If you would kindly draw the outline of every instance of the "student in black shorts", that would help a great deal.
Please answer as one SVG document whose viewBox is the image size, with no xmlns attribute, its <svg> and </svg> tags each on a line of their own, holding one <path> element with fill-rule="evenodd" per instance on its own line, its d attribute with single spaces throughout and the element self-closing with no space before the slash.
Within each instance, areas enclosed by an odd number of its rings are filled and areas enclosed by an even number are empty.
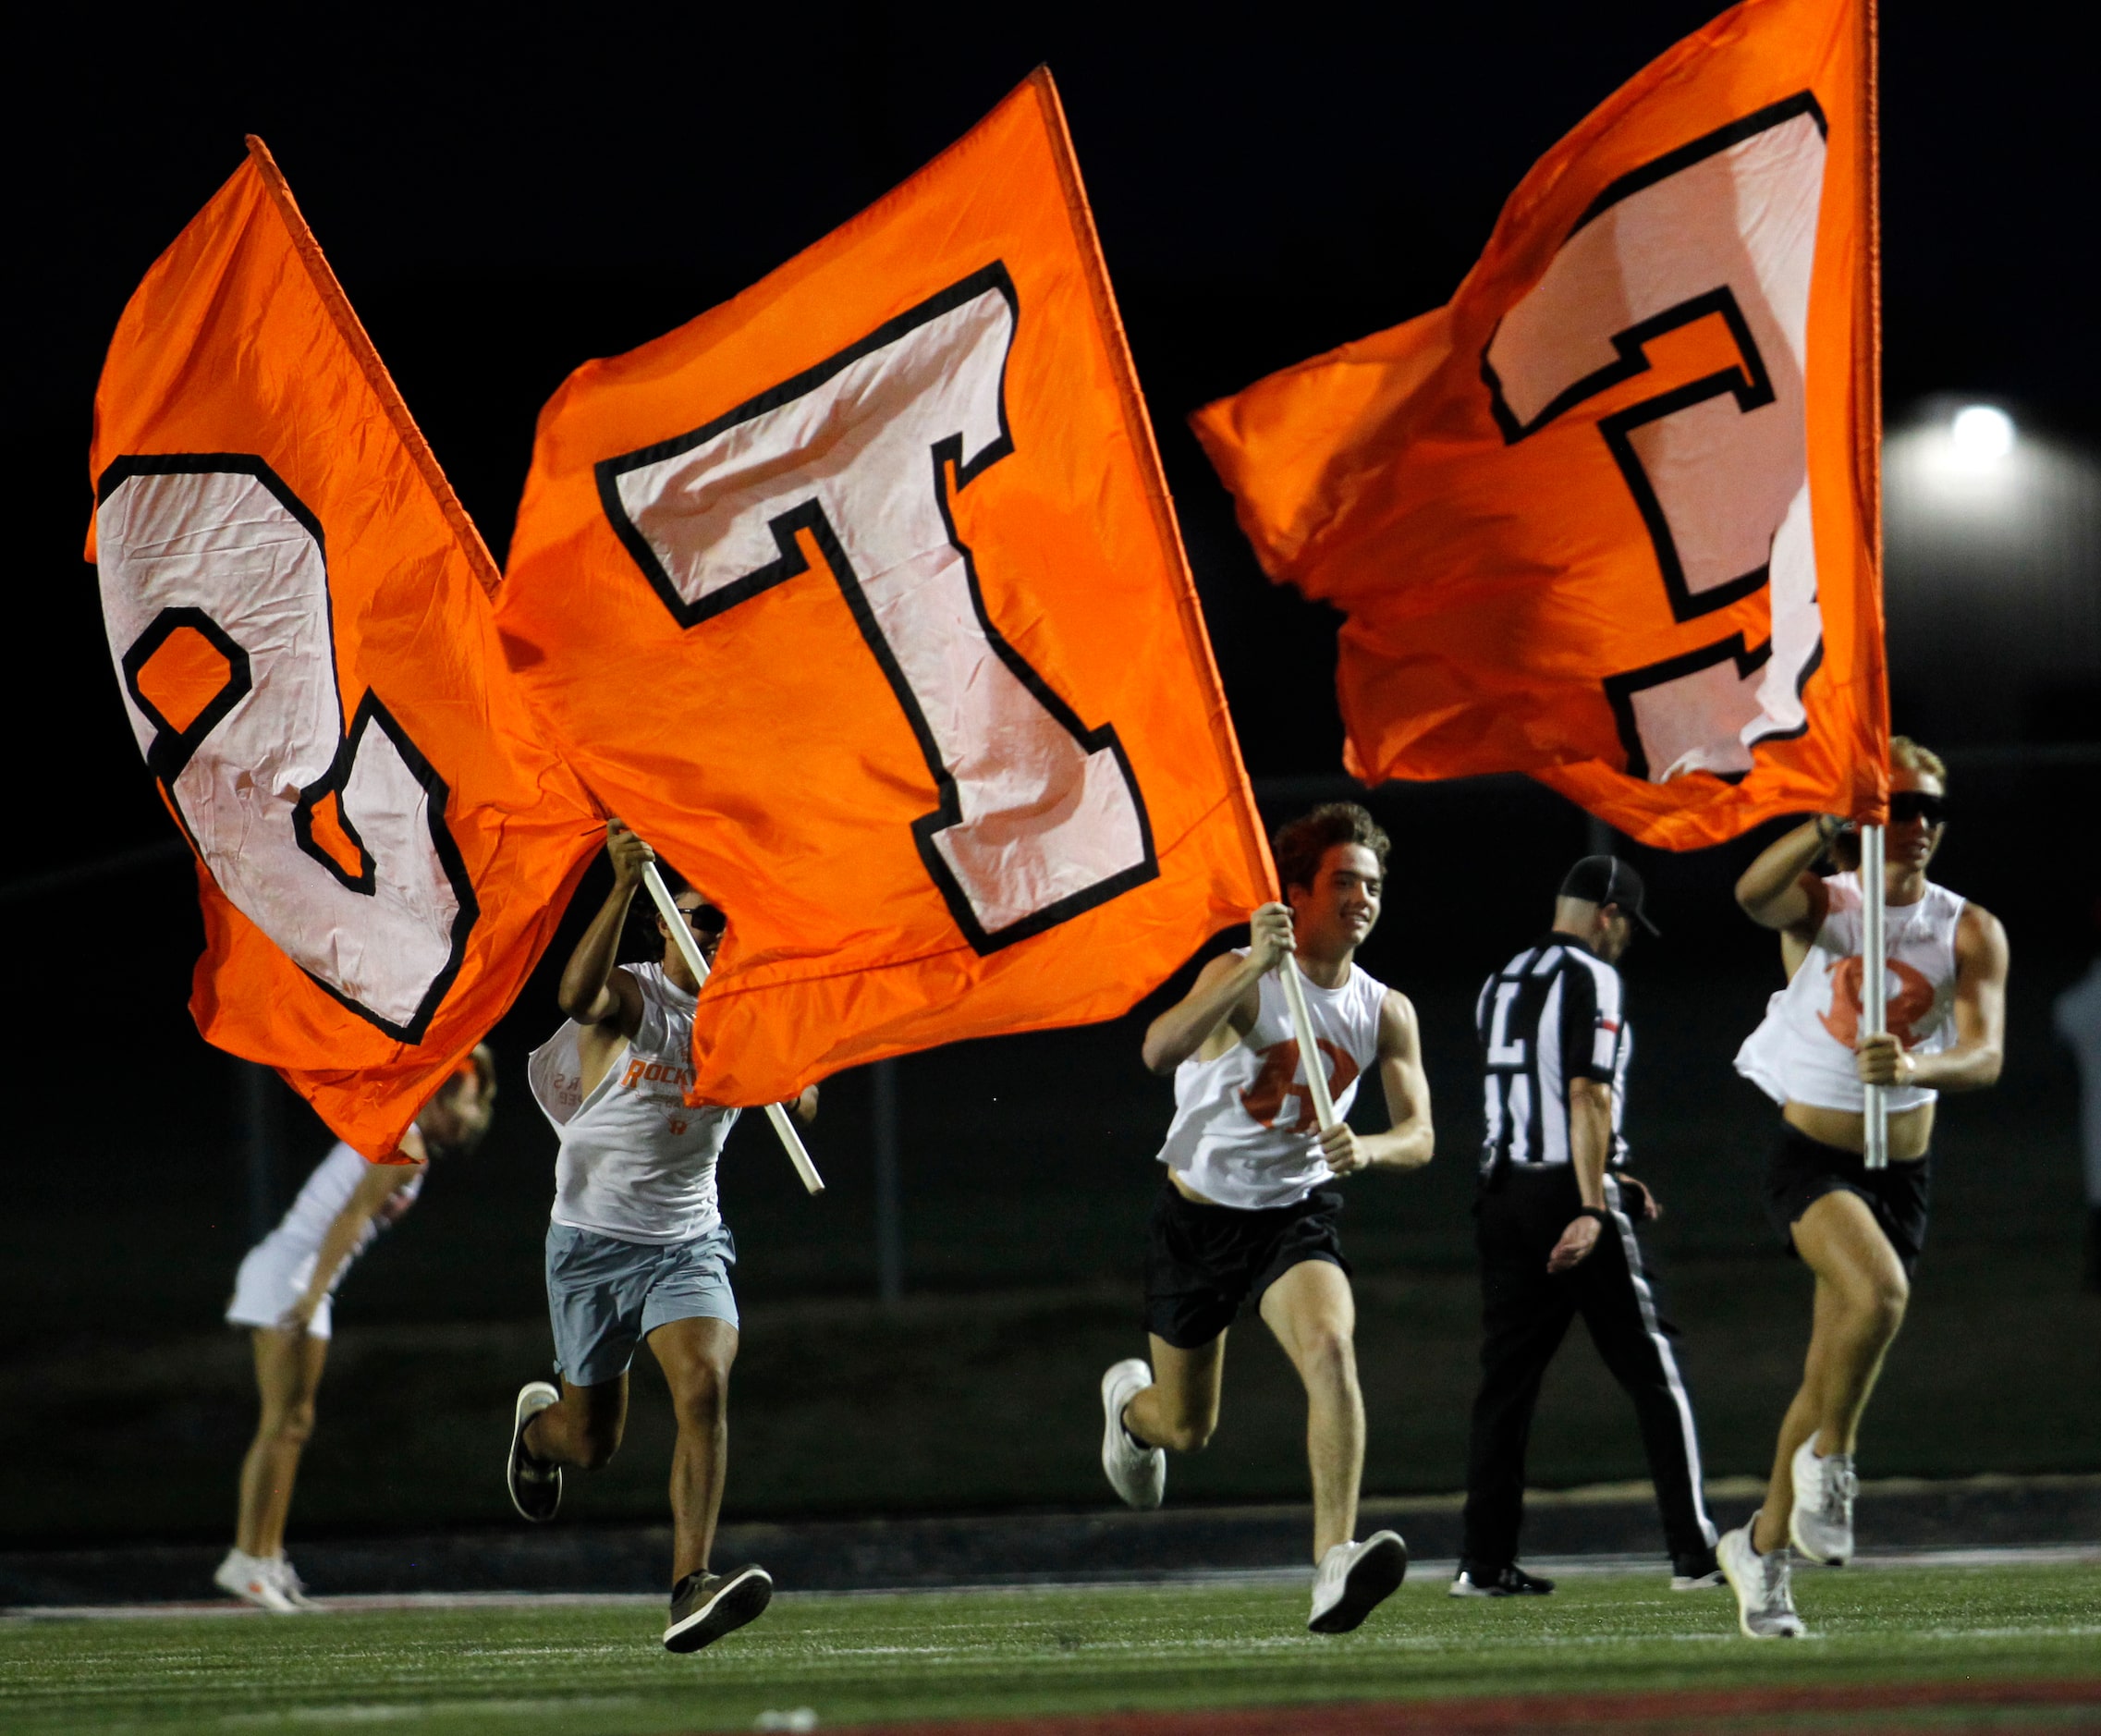
<svg viewBox="0 0 2101 1736">
<path fill-rule="evenodd" d="M 1815 1276 L 1815 1303 L 1802 1383 L 1782 1423 L 1766 1501 L 1749 1525 L 1723 1535 L 1716 1553 L 1739 1600 L 1741 1630 L 1750 1638 L 1795 1637 L 1804 1632 L 1790 1597 L 1789 1547 L 1815 1562 L 1840 1565 L 1853 1554 L 1854 1451 L 1862 1419 L 1886 1354 L 1899 1330 L 1926 1230 L 1931 1140 L 1939 1092 L 1979 1090 L 1997 1082 L 2003 1058 L 2009 944 L 1992 914 L 1926 877 L 1948 817 L 1947 768 L 1928 749 L 1900 736 L 1892 740 L 1885 878 L 1887 1034 L 1863 1036 L 1863 890 L 1857 870 L 1818 874 L 1819 857 L 1844 850 L 1841 823 L 1824 815 L 1777 839 L 1754 861 L 1737 885 L 1738 902 L 1757 923 L 1779 931 L 1790 980 L 1737 1057 L 1737 1068 L 1780 1105 L 1784 1128 L 1764 1185 L 1766 1207 L 1784 1243 Z M 1887 1108 L 1887 1168 L 1866 1168 L 1864 1085 L 1883 1086 Z"/>
<path fill-rule="evenodd" d="M 1118 1362 L 1104 1375 L 1104 1468 L 1119 1497 L 1135 1509 L 1158 1507 L 1165 1489 L 1165 1449 L 1191 1452 L 1206 1445 L 1217 1424 L 1225 1335 L 1251 1299 L 1306 1384 L 1316 1569 L 1310 1629 L 1334 1633 L 1353 1628 L 1402 1582 L 1408 1557 L 1393 1532 L 1353 1542 L 1363 1447 L 1363 1415 L 1353 1354 L 1354 1302 L 1336 1229 L 1343 1192 L 1329 1183 L 1372 1167 L 1412 1168 L 1430 1161 L 1435 1138 L 1412 1006 L 1352 962 L 1378 914 L 1388 838 L 1361 806 L 1331 803 L 1280 830 L 1273 845 L 1287 899 L 1252 912 L 1250 947 L 1212 960 L 1184 999 L 1150 1026 L 1142 1051 L 1149 1069 L 1175 1076 L 1177 1113 L 1159 1157 L 1168 1171 L 1149 1225 L 1146 1316 L 1153 1359 Z M 1319 1132 L 1284 989 L 1276 972 L 1298 968 L 1337 1115 L 1348 1110 L 1362 1073 L 1376 1066 L 1388 1105 L 1390 1131 L 1364 1138 L 1342 1123 Z"/>
</svg>

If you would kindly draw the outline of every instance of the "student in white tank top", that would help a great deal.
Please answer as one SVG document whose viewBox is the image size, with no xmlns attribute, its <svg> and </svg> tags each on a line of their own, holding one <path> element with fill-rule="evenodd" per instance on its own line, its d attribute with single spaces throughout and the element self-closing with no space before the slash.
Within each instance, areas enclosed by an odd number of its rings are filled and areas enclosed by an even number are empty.
<svg viewBox="0 0 2101 1736">
<path fill-rule="evenodd" d="M 727 1442 L 727 1386 L 739 1344 L 738 1314 L 727 1272 L 736 1253 L 718 1210 L 715 1168 L 737 1109 L 685 1103 L 699 985 L 660 914 L 651 917 L 663 952 L 658 963 L 616 966 L 617 946 L 654 851 L 617 817 L 606 826 L 614 887 L 574 950 L 561 980 L 560 1003 L 569 1021 L 531 1058 L 533 1093 L 559 1135 L 556 1193 L 546 1244 L 547 1291 L 562 1386 L 529 1381 L 517 1395 L 507 1479 L 514 1505 L 531 1522 L 552 1520 L 561 1501 L 563 1469 L 593 1470 L 610 1459 L 624 1437 L 630 1360 L 638 1343 L 648 1343 L 669 1385 L 678 1431 L 672 1474 L 673 1573 L 666 1649 L 691 1652 L 757 1617 L 770 1601 L 772 1580 L 756 1565 L 712 1574 L 708 1563 L 721 1500 Z M 727 920 L 695 888 L 673 895 L 705 959 L 713 956 Z M 805 1119 L 815 1115 L 814 1086 L 796 1106 Z"/>
<path fill-rule="evenodd" d="M 1997 1081 L 2003 1056 L 2009 943 L 1997 919 L 1925 877 L 1945 832 L 1946 767 L 1931 752 L 1900 736 L 1894 740 L 1886 854 L 1887 1034 L 1861 1036 L 1862 887 L 1857 872 L 1822 877 L 1813 870 L 1845 828 L 1828 815 L 1797 828 L 1766 849 L 1738 881 L 1737 899 L 1753 921 L 1779 932 L 1790 980 L 1737 1057 L 1738 1069 L 1782 1105 L 1783 1139 L 1765 1177 L 1766 1207 L 1790 1248 L 1815 1275 L 1815 1303 L 1803 1381 L 1782 1424 L 1766 1499 L 1751 1524 L 1726 1534 L 1716 1551 L 1739 1599 L 1741 1629 L 1754 1639 L 1801 1634 L 1788 1580 L 1788 1546 L 1814 1560 L 1839 1565 L 1852 1554 L 1853 1454 L 1862 1416 L 1886 1352 L 1899 1330 L 1925 1229 L 1929 1146 L 1939 1092 L 1985 1089 Z M 1864 1168 L 1864 1085 L 1883 1085 L 1889 1111 L 1887 1168 Z"/>
<path fill-rule="evenodd" d="M 226 1318 L 251 1332 L 259 1402 L 259 1424 L 243 1462 L 235 1544 L 214 1575 L 220 1588 L 279 1614 L 311 1606 L 285 1554 L 283 1539 L 299 1460 L 313 1424 L 315 1398 L 332 1334 L 332 1298 L 352 1264 L 380 1231 L 404 1215 L 421 1192 L 430 1156 L 465 1154 L 480 1143 L 493 1117 L 495 1085 L 493 1053 L 482 1044 L 434 1096 L 402 1141 L 398 1161 L 375 1165 L 341 1142 L 313 1171 L 277 1227 L 245 1256 Z"/>
<path fill-rule="evenodd" d="M 1167 1171 L 1149 1230 L 1146 1303 L 1153 1359 L 1119 1362 L 1104 1375 L 1104 1468 L 1118 1495 L 1135 1508 L 1157 1507 L 1164 1492 L 1165 1450 L 1199 1450 L 1217 1425 L 1226 1327 L 1250 1300 L 1299 1370 L 1307 1391 L 1316 1571 L 1310 1629 L 1329 1633 L 1352 1629 L 1401 1582 L 1406 1547 L 1393 1532 L 1353 1542 L 1364 1425 L 1353 1351 L 1354 1302 L 1333 1223 L 1343 1197 L 1328 1184 L 1373 1167 L 1410 1169 L 1430 1161 L 1435 1138 L 1414 1012 L 1407 998 L 1367 975 L 1353 960 L 1379 912 L 1388 840 L 1362 806 L 1330 803 L 1279 831 L 1274 848 L 1287 899 L 1252 912 L 1250 947 L 1213 959 L 1182 1001 L 1153 1022 L 1143 1044 L 1147 1067 L 1175 1075 L 1176 1114 L 1159 1157 Z M 1362 1075 L 1376 1069 L 1386 1098 L 1390 1131 L 1362 1137 L 1342 1121 L 1321 1133 L 1279 972 L 1295 949 L 1319 1059 L 1339 1116 L 1351 1104 Z"/>
</svg>

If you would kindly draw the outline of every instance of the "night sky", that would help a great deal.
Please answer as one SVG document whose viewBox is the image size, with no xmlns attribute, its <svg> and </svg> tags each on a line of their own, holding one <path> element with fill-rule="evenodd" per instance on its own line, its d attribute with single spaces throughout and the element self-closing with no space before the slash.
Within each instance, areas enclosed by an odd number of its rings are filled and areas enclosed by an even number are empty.
<svg viewBox="0 0 2101 1736">
<path fill-rule="evenodd" d="M 168 835 L 124 722 L 79 544 L 91 505 L 86 458 L 94 382 L 111 329 L 141 273 L 240 161 L 244 131 L 264 136 L 438 456 L 500 558 L 507 542 L 538 406 L 575 364 L 652 338 L 763 275 L 956 139 L 1041 61 L 1057 76 L 1252 770 L 1333 771 L 1340 740 L 1331 691 L 1333 617 L 1263 582 L 1182 418 L 1266 372 L 1446 300 L 1485 239 L 1502 201 L 1538 154 L 1654 55 L 1714 15 L 1711 6 L 1342 7 L 1308 4 L 1240 16 L 1224 7 L 937 7 L 187 8 L 153 20 L 82 8 L 18 37 L 10 92 L 18 355 L 6 435 L 29 557 L 15 564 L 17 655 L 4 702 L 13 741 L 35 743 L 11 874 L 88 858 Z M 1891 411 L 1938 391 L 1987 393 L 2074 440 L 2099 439 L 2087 74 L 2018 7 L 1892 7 L 1884 43 L 1887 392 Z"/>
</svg>

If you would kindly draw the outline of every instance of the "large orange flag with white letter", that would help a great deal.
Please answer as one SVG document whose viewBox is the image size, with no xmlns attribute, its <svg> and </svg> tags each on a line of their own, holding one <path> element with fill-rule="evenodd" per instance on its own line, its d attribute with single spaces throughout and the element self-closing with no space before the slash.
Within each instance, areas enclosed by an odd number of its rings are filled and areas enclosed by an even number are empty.
<svg viewBox="0 0 2101 1736">
<path fill-rule="evenodd" d="M 190 1002 L 201 1031 L 222 1049 L 274 1065 L 338 1133 L 373 1159 L 387 1159 L 423 1102 L 507 1008 L 547 941 L 600 832 L 590 796 L 540 734 L 501 655 L 487 593 L 496 575 L 259 140 L 249 159 L 156 263 L 124 311 L 98 389 L 92 462 L 97 502 L 89 544 L 126 709 L 150 771 L 195 853 L 207 935 Z"/>
<path fill-rule="evenodd" d="M 947 1040 L 1114 1016 L 1150 990 L 1207 937 L 1269 895 L 1271 872 L 1053 85 L 1040 70 L 966 138 L 890 195 L 743 294 L 642 349 L 579 370 L 544 410 L 497 616 L 512 661 L 591 786 L 729 914 L 730 927 L 695 1025 L 695 1099 L 744 1104 L 778 1099 L 834 1070 Z"/>
<path fill-rule="evenodd" d="M 1509 200 L 1483 256 L 1447 307 L 1264 380 L 1193 419 L 1267 572 L 1345 610 L 1338 676 L 1350 771 L 1369 781 L 1523 770 L 1645 842 L 1681 849 L 1720 841 L 1777 813 L 1816 809 L 1880 819 L 1888 730 L 1880 607 L 1872 43 L 1862 0 L 1748 0 L 1656 60 L 1545 154 Z"/>
</svg>

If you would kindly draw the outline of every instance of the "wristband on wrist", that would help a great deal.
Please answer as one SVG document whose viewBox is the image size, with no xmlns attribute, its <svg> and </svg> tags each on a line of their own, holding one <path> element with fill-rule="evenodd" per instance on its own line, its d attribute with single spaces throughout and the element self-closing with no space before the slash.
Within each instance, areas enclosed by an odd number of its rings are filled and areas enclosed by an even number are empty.
<svg viewBox="0 0 2101 1736">
<path fill-rule="evenodd" d="M 1586 1205 L 1580 1208 L 1576 1216 L 1589 1217 L 1596 1221 L 1602 1226 L 1609 1222 L 1608 1215 L 1605 1208 Z"/>
</svg>

